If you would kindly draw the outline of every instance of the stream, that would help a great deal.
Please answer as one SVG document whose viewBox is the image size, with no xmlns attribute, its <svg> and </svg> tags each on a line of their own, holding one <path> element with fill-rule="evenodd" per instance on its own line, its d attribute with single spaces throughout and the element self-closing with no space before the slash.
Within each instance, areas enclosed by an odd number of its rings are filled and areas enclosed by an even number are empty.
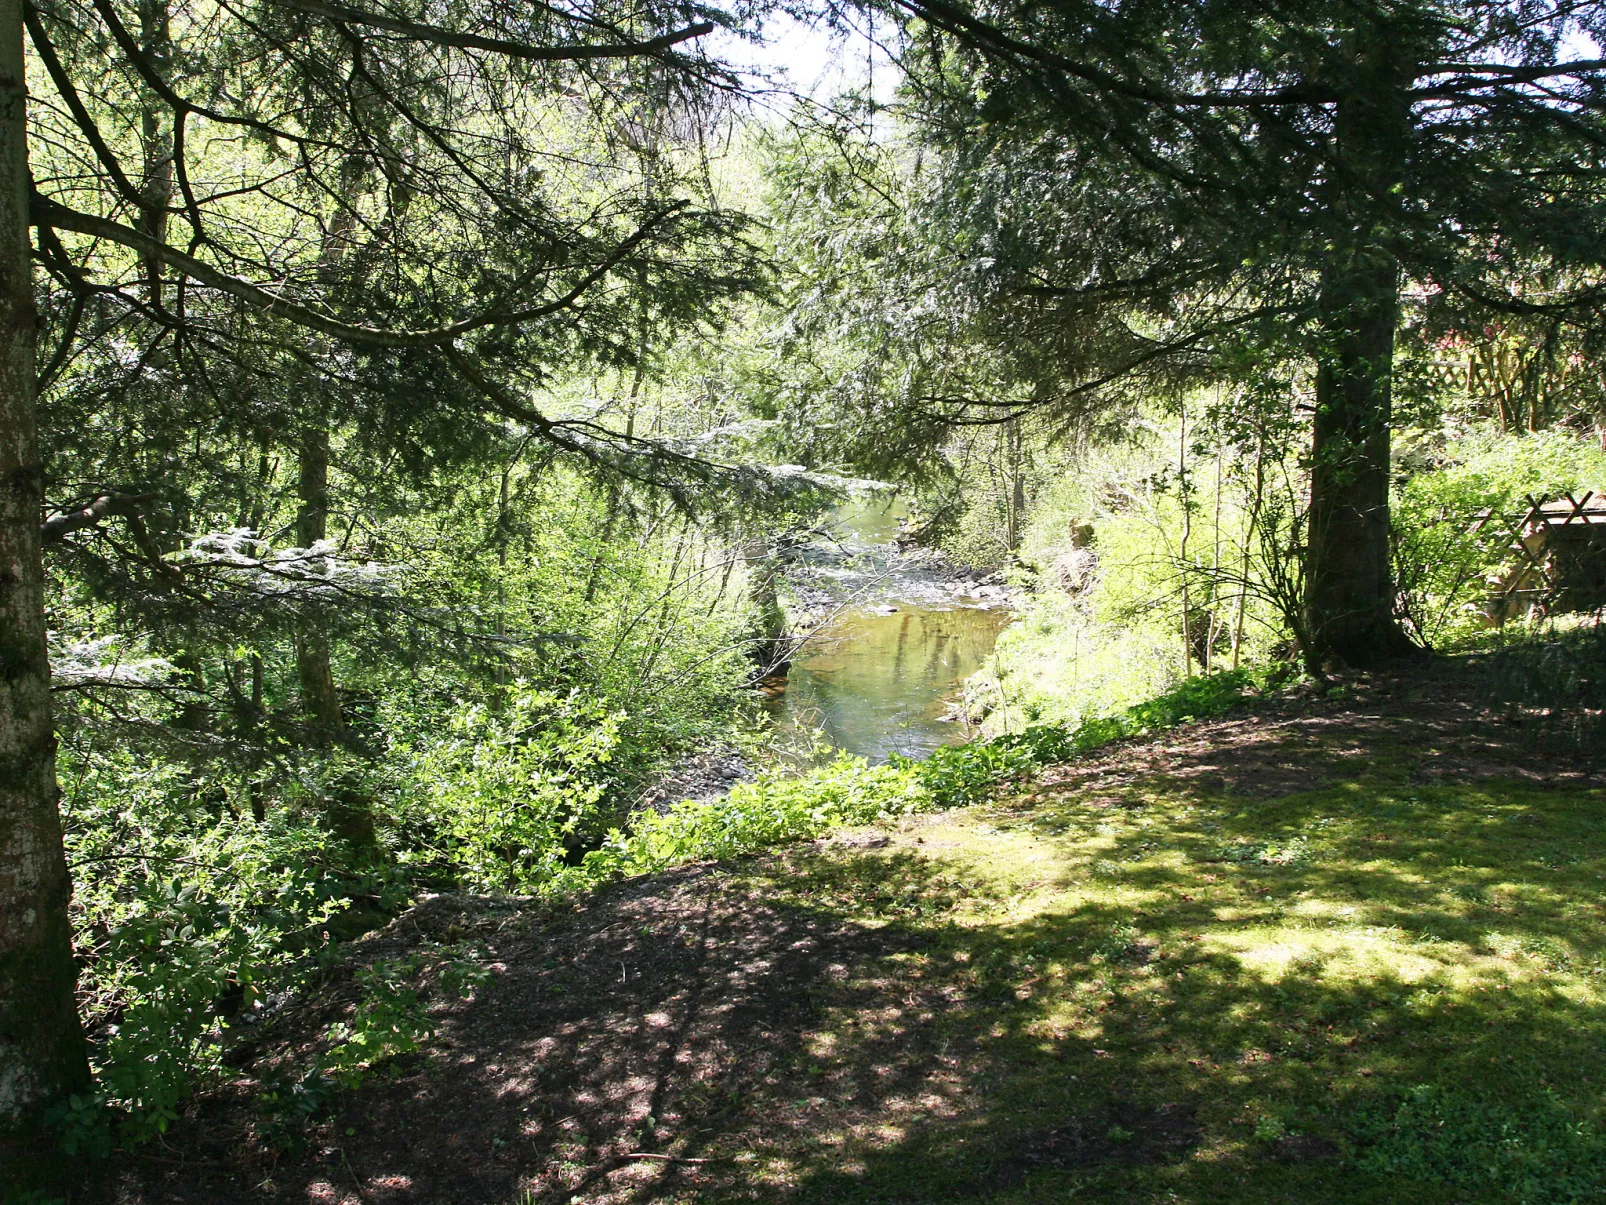
<svg viewBox="0 0 1606 1205">
<path fill-rule="evenodd" d="M 929 551 L 901 552 L 895 541 L 907 513 L 901 502 L 870 499 L 845 505 L 834 514 L 830 536 L 788 551 L 787 583 L 807 622 L 793 627 L 812 631 L 793 657 L 784 689 L 766 701 L 778 729 L 801 734 L 819 730 L 830 745 L 881 763 L 893 754 L 922 758 L 941 745 L 964 743 L 968 736 L 966 726 L 952 717 L 952 701 L 965 679 L 980 669 L 1013 614 L 1007 589 L 959 573 Z"/>
</svg>

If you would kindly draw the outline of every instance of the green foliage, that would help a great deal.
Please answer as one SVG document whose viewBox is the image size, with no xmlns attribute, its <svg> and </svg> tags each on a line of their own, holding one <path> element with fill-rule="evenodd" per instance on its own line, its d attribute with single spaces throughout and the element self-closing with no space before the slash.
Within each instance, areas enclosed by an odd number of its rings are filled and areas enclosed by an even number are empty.
<svg viewBox="0 0 1606 1205">
<path fill-rule="evenodd" d="M 1512 567 L 1509 526 L 1496 521 L 1472 533 L 1480 516 L 1491 511 L 1497 515 L 1526 511 L 1528 497 L 1541 499 L 1606 487 L 1606 454 L 1596 442 L 1561 429 L 1511 436 L 1485 430 L 1447 443 L 1439 466 L 1412 475 L 1397 491 L 1392 513 L 1395 572 L 1405 617 L 1425 645 L 1440 647 L 1474 639 L 1488 624 L 1485 607 L 1501 575 Z"/>
<path fill-rule="evenodd" d="M 1221 845 L 1212 854 L 1216 860 L 1239 865 L 1251 865 L 1297 867 L 1309 865 L 1316 859 L 1307 838 L 1296 837 L 1286 842 L 1274 843 L 1239 841 Z"/>
<path fill-rule="evenodd" d="M 408 780 L 420 798 L 418 820 L 436 835 L 432 847 L 418 856 L 441 858 L 465 883 L 508 890 L 533 890 L 551 879 L 563 867 L 566 838 L 573 844 L 598 814 L 598 804 L 607 788 L 606 766 L 619 743 L 623 712 L 610 712 L 572 692 L 562 697 L 518 683 L 493 705 L 478 702 L 462 705 L 446 716 L 446 736 L 421 746 Z"/>
<path fill-rule="evenodd" d="M 1105 935 L 1095 941 L 1092 951 L 1094 956 L 1109 962 L 1117 962 L 1129 956 L 1135 948 L 1140 935 L 1138 929 L 1130 923 L 1118 923 L 1111 926 Z"/>
<path fill-rule="evenodd" d="M 306 1129 L 326 1115 L 338 1099 L 339 1085 L 319 1066 L 315 1064 L 298 1073 L 270 1074 L 264 1077 L 258 1105 L 261 1114 L 260 1135 L 270 1148 L 293 1153 L 304 1146 Z"/>
<path fill-rule="evenodd" d="M 1371 1105 L 1357 1119 L 1353 1132 L 1365 1148 L 1359 1164 L 1365 1170 L 1429 1182 L 1443 1182 L 1496 1199 L 1527 1205 L 1549 1205 L 1599 1199 L 1606 1186 L 1606 1142 L 1599 1130 L 1576 1119 L 1567 1107 L 1553 1097 L 1538 1097 L 1513 1105 L 1470 1096 L 1429 1083 L 1412 1088 L 1400 1098 Z"/>
<path fill-rule="evenodd" d="M 350 1091 L 359 1086 L 376 1065 L 393 1058 L 417 1052 L 434 1031 L 421 1002 L 419 992 L 413 984 L 421 964 L 415 959 L 381 960 L 356 972 L 361 997 L 350 1020 L 334 1023 L 325 1037 L 331 1044 L 318 1061 L 318 1069 L 342 1090 Z"/>
<path fill-rule="evenodd" d="M 710 803 L 683 801 L 665 812 L 639 813 L 628 831 L 613 830 L 603 849 L 587 854 L 583 868 L 586 879 L 650 873 L 686 861 L 733 857 L 787 841 L 812 837 L 842 825 L 866 824 L 931 808 L 934 802 L 922 783 L 917 763 L 903 761 L 873 767 L 863 759 L 844 754 L 828 765 L 798 778 L 781 769 L 764 774 L 757 782 L 738 784 L 725 797 Z"/>
<path fill-rule="evenodd" d="M 228 1029 L 269 991 L 291 990 L 313 951 L 403 905 L 419 878 L 447 874 L 470 886 L 524 887 L 543 881 L 607 794 L 615 809 L 663 759 L 728 727 L 737 709 L 741 575 L 711 573 L 734 524 L 773 502 L 817 491 L 798 472 L 769 472 L 734 438 L 684 442 L 728 423 L 722 404 L 684 404 L 646 420 L 656 367 L 768 284 L 750 218 L 712 197 L 708 157 L 678 115 L 695 110 L 704 72 L 675 56 L 644 72 L 614 52 L 578 68 L 563 55 L 535 68 L 518 56 L 463 57 L 441 40 L 346 39 L 318 20 L 292 33 L 275 17 L 223 27 L 191 5 L 162 4 L 143 76 L 91 28 L 42 13 L 32 44 L 61 62 L 38 78 L 94 110 L 39 108 L 29 131 L 36 163 L 97 164 L 62 201 L 124 221 L 99 201 L 126 194 L 115 161 L 231 185 L 193 218 L 213 284 L 64 226 L 36 280 L 44 337 L 40 486 L 54 510 L 118 498 L 110 515 L 51 545 L 48 566 L 76 924 L 99 1095 L 79 1108 L 133 1143 L 162 1132 L 194 1086 L 219 1072 Z M 553 46 L 600 36 L 616 47 L 641 36 L 639 11 L 592 4 L 515 32 Z M 186 144 L 166 87 L 269 137 Z M 397 73 L 384 101 L 356 101 L 348 87 L 354 61 Z M 380 331 L 432 329 L 472 315 L 450 348 Z M 84 272 L 107 284 L 106 307 L 85 324 Z M 265 315 L 257 286 L 300 281 Z M 450 24 L 492 29 L 500 18 L 464 10 Z M 369 1030 L 359 1026 L 344 1043 L 356 1066 Z M 509 682 L 531 683 L 494 713 Z M 273 123 L 293 108 L 300 133 Z M 290 56 L 264 75 L 261 54 Z M 628 391 L 631 416 L 608 413 Z M 165 219 L 139 237 L 167 238 Z M 120 650 L 149 646 L 136 666 Z"/>
<path fill-rule="evenodd" d="M 319 929 L 346 906 L 352 892 L 385 887 L 336 871 L 342 857 L 331 835 L 281 814 L 265 824 L 241 823 L 220 804 L 209 802 L 180 765 L 121 746 L 69 744 L 62 762 L 71 772 L 63 800 L 69 861 L 79 870 L 74 902 L 78 927 L 90 956 L 80 980 L 87 1024 L 103 1034 L 94 1052 L 99 1074 L 96 1100 L 74 1102 L 67 1122 L 92 1146 L 101 1108 L 112 1110 L 122 1140 L 137 1142 L 165 1130 L 197 1082 L 220 1071 L 225 1031 L 235 1015 L 254 1006 L 264 985 L 281 977 L 300 951 L 319 943 Z M 226 800 L 229 785 L 212 783 Z"/>
<path fill-rule="evenodd" d="M 603 849 L 587 854 L 579 875 L 556 882 L 568 889 L 608 878 L 651 873 L 688 861 L 730 858 L 789 841 L 816 837 L 836 827 L 884 822 L 905 815 L 977 803 L 995 785 L 1045 764 L 1066 760 L 1110 742 L 1221 713 L 1243 702 L 1253 677 L 1242 671 L 1188 679 L 1171 691 L 1112 716 L 1088 720 L 1074 730 L 1045 725 L 986 741 L 940 748 L 923 762 L 896 756 L 879 767 L 845 753 L 827 766 L 797 778 L 777 770 L 733 789 L 726 797 L 707 803 L 685 801 L 662 813 L 640 813 L 628 831 L 614 829 Z"/>
<path fill-rule="evenodd" d="M 122 622 L 78 589 L 63 589 L 61 621 L 90 638 L 59 642 L 57 672 L 75 690 L 62 694 L 60 759 L 67 852 L 76 882 L 73 918 L 84 966 L 80 981 L 99 1089 L 60 1118 L 87 1148 L 148 1140 L 169 1126 L 195 1088 L 224 1073 L 223 1052 L 263 999 L 295 990 L 319 950 L 404 908 L 419 886 L 535 891 L 620 817 L 641 781 L 683 749 L 719 740 L 741 717 L 743 579 L 698 568 L 719 553 L 718 534 L 683 525 L 656 537 L 620 498 L 610 531 L 609 499 L 570 475 L 511 470 L 508 508 L 485 541 L 484 509 L 495 511 L 496 487 L 468 481 L 447 505 L 439 498 L 380 528 L 370 549 L 400 562 L 383 574 L 388 590 L 432 598 L 456 619 L 457 632 L 363 607 L 330 618 L 347 732 L 336 742 L 307 740 L 296 678 L 296 644 L 271 615 L 235 644 L 213 645 L 208 619 L 185 645 L 93 636 Z M 373 817 L 374 847 L 356 851 L 333 830 L 336 808 L 356 806 Z M 286 1108 L 299 1108 L 317 1081 L 283 1089 Z M 255 700 L 244 692 L 252 674 L 261 675 Z"/>
<path fill-rule="evenodd" d="M 327 1116 L 338 1104 L 341 1094 L 355 1090 L 391 1060 L 420 1052 L 434 1032 L 422 986 L 424 975 L 433 975 L 434 988 L 449 1000 L 467 998 L 490 980 L 490 973 L 467 949 L 427 946 L 410 957 L 379 960 L 356 969 L 354 978 L 359 994 L 348 1019 L 332 1023 L 323 1034 L 323 1050 L 307 1067 L 282 1069 L 267 1078 L 259 1100 L 263 1136 L 274 1149 L 294 1151 L 301 1147 L 307 1127 Z"/>
<path fill-rule="evenodd" d="M 1289 659 L 1291 635 L 1264 549 L 1286 543 L 1288 520 L 1283 496 L 1298 492 L 1298 473 L 1274 404 L 1261 396 L 1276 384 L 1260 381 L 1208 406 L 1193 398 L 1181 415 L 1153 407 L 1153 421 L 1117 445 L 1093 448 L 1067 473 L 1045 487 L 1027 525 L 1021 558 L 1037 588 L 1014 623 L 1000 637 L 989 671 L 971 680 L 967 703 L 989 733 L 1044 722 L 1073 726 L 1155 697 L 1192 674 Z"/>
</svg>

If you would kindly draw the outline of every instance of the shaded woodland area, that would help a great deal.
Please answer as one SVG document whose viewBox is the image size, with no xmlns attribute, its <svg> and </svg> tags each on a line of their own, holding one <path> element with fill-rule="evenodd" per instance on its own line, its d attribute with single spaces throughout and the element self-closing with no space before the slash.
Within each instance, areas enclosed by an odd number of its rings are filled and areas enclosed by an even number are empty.
<svg viewBox="0 0 1606 1205">
<path fill-rule="evenodd" d="M 1304 1198 L 1578 1201 L 1606 1188 L 1595 1053 L 1606 604 L 1606 8 L 1572 1 L 868 0 L 726 10 L 689 3 L 0 0 L 0 1190 L 23 1201 L 205 1198 L 216 1186 L 139 1177 L 165 1159 L 262 1175 L 264 1199 L 318 1197 L 339 1142 L 399 1103 L 467 1090 L 439 1037 L 500 1058 L 594 1060 L 559 1084 L 507 1073 L 534 1131 L 510 1113 L 486 1120 L 508 1165 L 479 1185 L 421 1169 L 351 1171 L 358 1199 L 1212 1199 L 1206 1163 L 1300 1166 Z M 864 595 L 841 584 L 914 566 L 1012 618 L 981 670 L 935 701 L 955 734 L 927 757 L 857 758 L 773 720 L 790 664 Z M 922 1035 L 888 1074 L 936 1091 L 921 1128 L 899 1094 L 817 1094 L 849 1112 L 794 1143 L 756 1138 L 803 1066 L 863 1075 L 915 1023 Z M 796 1008 L 725 1000 L 752 1061 L 714 1085 L 726 1039 L 701 1021 L 714 928 L 753 956 L 720 972 L 733 984 L 818 939 Z M 562 1134 L 555 1102 L 577 1082 L 634 1087 L 605 1034 L 678 1023 L 713 1077 L 677 1080 L 677 1049 L 630 1039 L 663 1064 L 650 1100 Z M 786 21 L 883 65 L 809 93 L 745 68 L 739 51 Z M 1397 1040 L 1374 1067 L 1302 1047 L 1293 1067 L 1252 1014 Z M 531 974 L 601 957 L 556 1011 L 526 999 L 519 1033 L 472 1029 Z M 1503 1086 L 1469 1065 L 1434 1069 L 1469 1014 L 1532 1065 Z M 666 953 L 631 988 L 631 957 L 698 924 L 696 969 Z M 889 525 L 874 555 L 844 545 L 844 512 L 868 507 Z M 944 1097 L 949 1039 L 961 1043 L 953 1080 L 1004 1104 L 977 1113 Z M 1092 1061 L 1042 1097 L 1040 1057 Z M 1190 1012 L 1170 1043 L 1149 1022 L 1167 1009 Z M 364 1154 L 400 1158 L 375 1121 Z M 952 991 L 903 984 L 936 964 Z M 1000 834 L 1046 832 L 1050 856 Z"/>
</svg>

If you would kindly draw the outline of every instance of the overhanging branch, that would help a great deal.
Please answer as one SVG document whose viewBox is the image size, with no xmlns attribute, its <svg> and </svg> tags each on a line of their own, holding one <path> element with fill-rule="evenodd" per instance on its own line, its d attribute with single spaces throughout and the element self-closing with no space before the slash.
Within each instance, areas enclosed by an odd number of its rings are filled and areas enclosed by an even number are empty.
<svg viewBox="0 0 1606 1205">
<path fill-rule="evenodd" d="M 45 519 L 41 525 L 41 540 L 47 544 L 59 541 L 75 531 L 99 524 L 104 518 L 135 513 L 139 505 L 155 497 L 151 494 L 127 495 L 102 494 L 84 507 L 61 512 Z"/>
<path fill-rule="evenodd" d="M 454 48 L 481 50 L 523 60 L 551 62 L 626 58 L 649 56 L 713 32 L 715 24 L 705 21 L 643 41 L 614 44 L 542 47 L 514 41 L 449 30 L 441 27 L 357 9 L 323 0 L 275 0 L 287 7 L 335 21 L 385 30 L 416 40 Z"/>
<path fill-rule="evenodd" d="M 102 217 L 73 210 L 35 192 L 31 205 L 32 224 L 106 239 L 185 273 L 195 280 L 244 301 L 266 313 L 354 345 L 379 348 L 426 348 L 446 345 L 465 334 L 488 327 L 517 325 L 545 318 L 573 305 L 585 291 L 596 285 L 636 249 L 660 225 L 685 208 L 689 202 L 679 201 L 654 215 L 564 295 L 542 305 L 514 311 L 484 313 L 447 326 L 426 330 L 394 330 L 343 322 L 306 305 L 291 300 L 224 271 L 137 230 Z"/>
</svg>

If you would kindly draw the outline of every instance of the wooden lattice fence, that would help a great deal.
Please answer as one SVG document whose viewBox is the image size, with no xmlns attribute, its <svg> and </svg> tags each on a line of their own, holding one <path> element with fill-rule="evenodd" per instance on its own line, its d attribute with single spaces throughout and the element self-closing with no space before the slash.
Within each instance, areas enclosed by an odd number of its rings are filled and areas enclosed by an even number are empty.
<svg viewBox="0 0 1606 1205">
<path fill-rule="evenodd" d="M 1587 490 L 1580 497 L 1570 493 L 1552 498 L 1526 497 L 1524 509 L 1503 512 L 1487 510 L 1475 515 L 1466 535 L 1472 540 L 1502 544 L 1507 564 L 1490 580 L 1485 612 L 1494 624 L 1520 617 L 1595 611 L 1606 605 L 1606 497 Z"/>
</svg>

